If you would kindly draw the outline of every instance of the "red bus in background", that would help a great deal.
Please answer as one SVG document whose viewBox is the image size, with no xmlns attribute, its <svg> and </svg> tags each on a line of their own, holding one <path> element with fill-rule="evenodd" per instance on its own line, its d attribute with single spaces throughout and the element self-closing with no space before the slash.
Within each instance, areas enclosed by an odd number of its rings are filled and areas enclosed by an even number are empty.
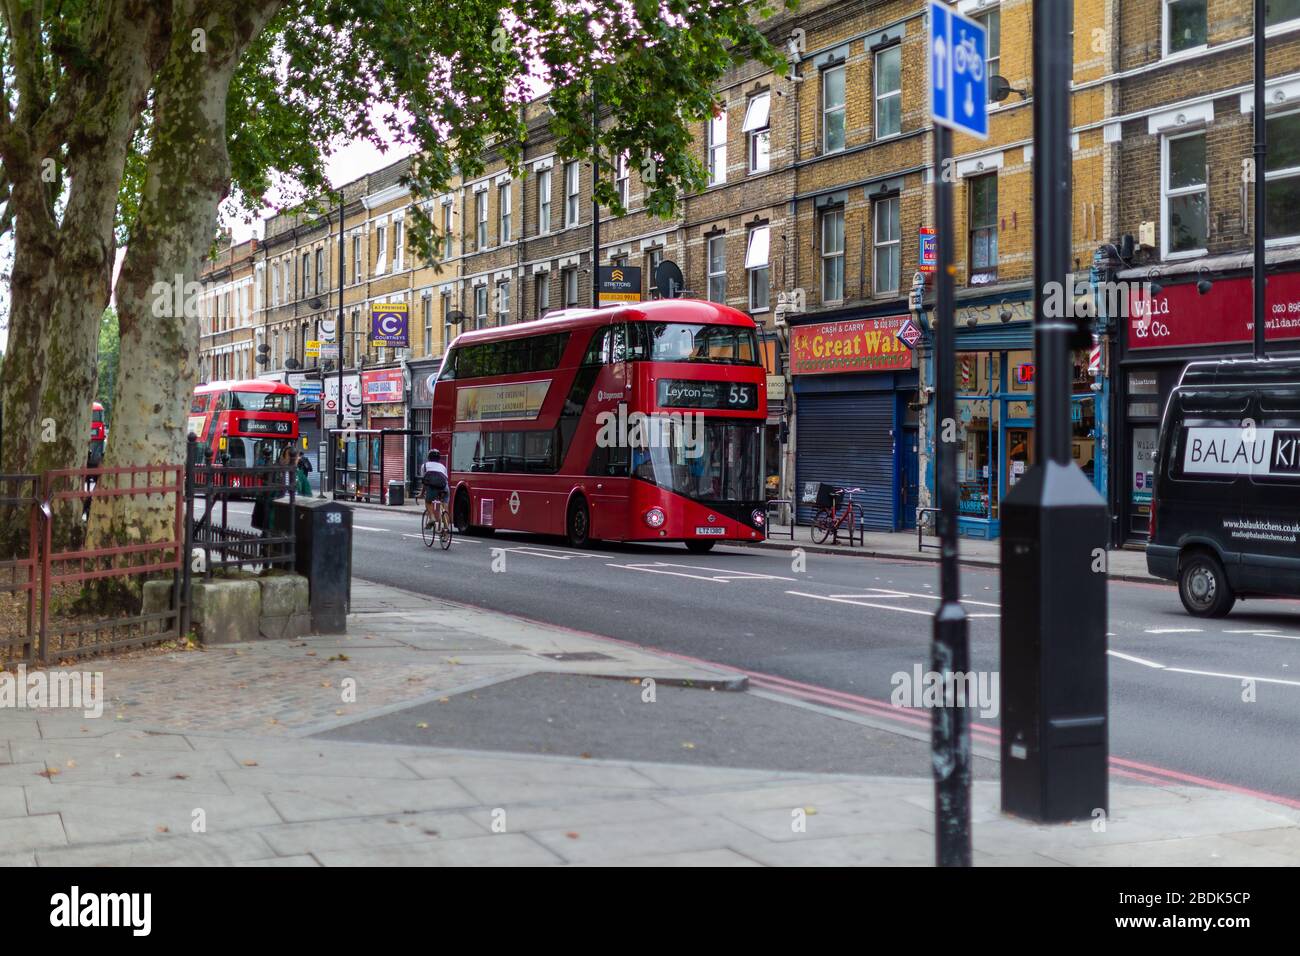
<svg viewBox="0 0 1300 956">
<path fill-rule="evenodd" d="M 449 456 L 453 518 L 460 531 L 496 529 L 565 535 L 575 547 L 590 541 L 682 541 L 692 552 L 706 552 L 719 541 L 760 539 L 765 535 L 763 429 L 767 414 L 764 370 L 754 321 L 742 312 L 707 301 L 672 299 L 598 310 L 565 310 L 536 321 L 461 334 L 447 352 L 434 389 L 430 446 Z"/>
<path fill-rule="evenodd" d="M 197 437 L 200 463 L 219 464 L 234 468 L 276 464 L 284 449 L 297 443 L 299 431 L 295 389 L 280 382 L 258 380 L 215 382 L 198 386 L 194 392 L 188 422 L 188 431 Z"/>
<path fill-rule="evenodd" d="M 95 400 L 92 404 L 92 420 L 89 443 L 88 467 L 97 467 L 102 463 L 105 451 L 107 432 L 103 405 Z"/>
</svg>

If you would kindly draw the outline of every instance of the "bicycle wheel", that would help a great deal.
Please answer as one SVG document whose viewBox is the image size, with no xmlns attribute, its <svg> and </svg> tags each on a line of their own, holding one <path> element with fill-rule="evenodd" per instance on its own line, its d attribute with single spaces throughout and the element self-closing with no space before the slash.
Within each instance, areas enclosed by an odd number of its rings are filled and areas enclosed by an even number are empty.
<svg viewBox="0 0 1300 956">
<path fill-rule="evenodd" d="M 827 509 L 820 509 L 816 513 L 810 532 L 811 540 L 815 543 L 820 544 L 825 542 L 832 532 L 834 524 L 831 514 Z"/>
<path fill-rule="evenodd" d="M 452 542 L 453 530 L 451 521 L 445 505 L 439 511 L 439 538 L 441 549 L 445 551 L 449 549 Z"/>
<path fill-rule="evenodd" d="M 428 548 L 432 547 L 435 537 L 435 529 L 430 523 L 426 512 L 422 507 L 419 514 L 421 526 L 421 533 L 424 545 Z"/>
</svg>

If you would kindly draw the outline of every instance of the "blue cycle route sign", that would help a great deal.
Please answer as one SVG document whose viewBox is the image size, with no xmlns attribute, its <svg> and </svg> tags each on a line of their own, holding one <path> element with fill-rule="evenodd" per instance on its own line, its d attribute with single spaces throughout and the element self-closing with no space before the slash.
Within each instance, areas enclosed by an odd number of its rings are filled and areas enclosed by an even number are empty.
<svg viewBox="0 0 1300 956">
<path fill-rule="evenodd" d="M 930 0 L 928 48 L 931 98 L 931 114 L 933 122 L 981 139 L 988 139 L 988 78 L 986 69 L 987 33 L 981 24 L 935 0 Z"/>
</svg>

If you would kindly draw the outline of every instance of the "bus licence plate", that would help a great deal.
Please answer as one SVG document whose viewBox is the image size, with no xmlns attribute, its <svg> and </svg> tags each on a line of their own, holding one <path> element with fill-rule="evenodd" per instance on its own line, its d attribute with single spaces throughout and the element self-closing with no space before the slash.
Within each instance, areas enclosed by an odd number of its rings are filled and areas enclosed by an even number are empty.
<svg viewBox="0 0 1300 956">
<path fill-rule="evenodd" d="M 698 535 L 719 536 L 724 536 L 726 532 L 726 529 L 722 527 L 696 527 L 694 532 Z"/>
</svg>

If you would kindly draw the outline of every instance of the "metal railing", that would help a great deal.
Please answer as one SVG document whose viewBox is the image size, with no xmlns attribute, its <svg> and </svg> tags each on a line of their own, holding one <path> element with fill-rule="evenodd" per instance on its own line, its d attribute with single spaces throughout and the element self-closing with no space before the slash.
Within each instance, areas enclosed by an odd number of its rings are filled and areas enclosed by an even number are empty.
<svg viewBox="0 0 1300 956">
<path fill-rule="evenodd" d="M 296 498 L 296 472 L 293 466 L 281 465 L 238 467 L 200 463 L 195 460 L 195 448 L 191 446 L 185 491 L 186 506 L 187 550 L 193 555 L 189 571 L 197 570 L 209 580 L 217 569 L 240 569 L 260 572 L 275 567 L 292 568 L 295 562 L 295 533 L 291 518 L 283 528 L 276 526 L 276 501 L 287 499 L 291 516 Z M 229 506 L 235 501 L 252 503 L 251 515 Z M 195 518 L 196 500 L 203 499 L 203 514 Z"/>
</svg>

